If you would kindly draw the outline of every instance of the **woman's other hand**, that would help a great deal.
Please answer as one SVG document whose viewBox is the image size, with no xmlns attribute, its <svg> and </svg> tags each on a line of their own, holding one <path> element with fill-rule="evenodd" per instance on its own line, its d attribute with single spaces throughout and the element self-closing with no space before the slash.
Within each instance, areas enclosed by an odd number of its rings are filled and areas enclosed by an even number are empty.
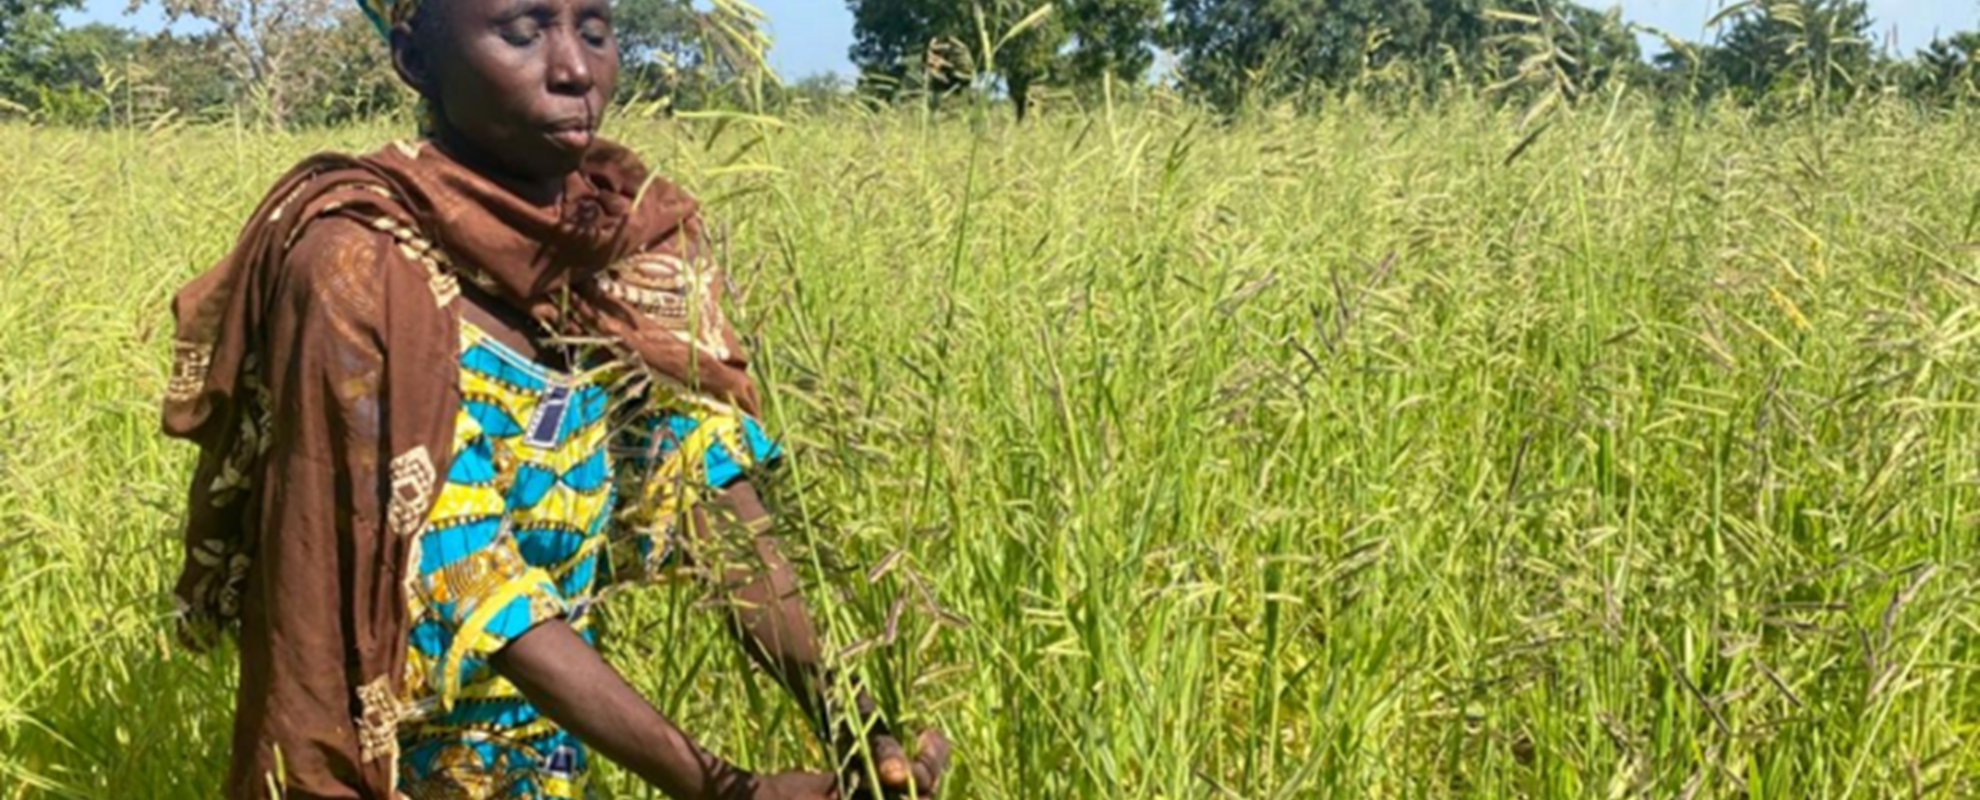
<svg viewBox="0 0 1980 800">
<path fill-rule="evenodd" d="M 916 754 L 911 758 L 905 753 L 899 741 L 889 734 L 875 734 L 868 742 L 880 788 L 879 794 L 862 790 L 855 796 L 860 800 L 895 800 L 899 798 L 937 798 L 941 778 L 948 766 L 951 744 L 939 730 L 929 729 L 922 732 L 917 741 Z M 862 786 L 866 783 L 862 760 L 851 767 L 846 782 L 849 786 Z"/>
<path fill-rule="evenodd" d="M 830 774 L 793 771 L 758 777 L 747 796 L 747 800 L 838 800 L 841 796 L 836 778 Z"/>
</svg>

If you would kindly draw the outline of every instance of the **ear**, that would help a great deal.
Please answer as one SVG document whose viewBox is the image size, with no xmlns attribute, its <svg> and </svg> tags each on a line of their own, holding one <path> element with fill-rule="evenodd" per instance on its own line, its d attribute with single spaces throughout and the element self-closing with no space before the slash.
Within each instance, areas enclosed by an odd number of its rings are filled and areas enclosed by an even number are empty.
<svg viewBox="0 0 1980 800">
<path fill-rule="evenodd" d="M 431 99 L 432 77 L 428 57 L 410 23 L 401 22 L 393 25 L 389 35 L 393 66 L 400 80 L 424 97 Z"/>
</svg>

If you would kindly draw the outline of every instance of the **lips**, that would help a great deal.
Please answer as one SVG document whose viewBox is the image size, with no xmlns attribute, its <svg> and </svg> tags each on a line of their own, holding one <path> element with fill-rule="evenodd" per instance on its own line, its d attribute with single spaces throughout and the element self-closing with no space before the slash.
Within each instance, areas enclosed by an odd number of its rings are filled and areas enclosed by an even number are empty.
<svg viewBox="0 0 1980 800">
<path fill-rule="evenodd" d="M 579 118 L 558 121 L 546 127 L 546 133 L 549 138 L 560 144 L 573 149 L 584 149 L 589 147 L 596 135 L 596 126 L 587 119 Z"/>
</svg>

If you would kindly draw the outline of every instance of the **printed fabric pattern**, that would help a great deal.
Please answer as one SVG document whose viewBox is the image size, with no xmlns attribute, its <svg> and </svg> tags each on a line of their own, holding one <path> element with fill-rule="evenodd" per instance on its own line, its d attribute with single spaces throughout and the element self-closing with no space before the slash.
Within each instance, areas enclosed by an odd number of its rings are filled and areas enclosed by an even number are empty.
<svg viewBox="0 0 1980 800">
<path fill-rule="evenodd" d="M 609 370 L 570 376 L 541 367 L 463 320 L 459 369 L 461 394 L 449 471 L 414 551 L 418 571 L 411 583 L 406 715 L 399 728 L 399 792 L 408 800 L 575 800 L 588 797 L 589 754 L 580 742 L 542 715 L 487 663 L 490 656 L 538 624 L 561 617 L 589 644 L 595 644 L 592 607 L 614 579 L 658 574 L 667 567 L 677 524 L 708 488 L 725 485 L 774 460 L 779 452 L 754 420 L 737 412 L 637 399 L 622 405 L 609 392 L 617 383 Z M 637 408 L 631 419 L 616 424 L 614 408 Z M 614 575 L 613 560 L 627 564 L 626 575 Z"/>
</svg>

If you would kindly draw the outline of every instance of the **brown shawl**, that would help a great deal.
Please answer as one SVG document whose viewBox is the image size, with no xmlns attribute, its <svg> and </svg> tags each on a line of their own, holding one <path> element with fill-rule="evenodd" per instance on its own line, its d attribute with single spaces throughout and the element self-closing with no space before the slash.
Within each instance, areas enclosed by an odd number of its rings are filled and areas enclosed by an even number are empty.
<svg viewBox="0 0 1980 800">
<path fill-rule="evenodd" d="M 693 200 L 673 186 L 653 179 L 630 151 L 602 141 L 572 177 L 557 208 L 535 207 L 424 143 L 393 146 L 367 156 L 322 155 L 308 159 L 281 180 L 257 209 L 230 255 L 181 290 L 175 300 L 175 362 L 164 405 L 164 431 L 200 446 L 187 515 L 185 563 L 177 585 L 183 639 L 205 647 L 230 628 L 239 630 L 241 672 L 229 798 L 392 798 L 408 621 L 406 585 L 417 558 L 411 553 L 446 470 L 457 406 L 458 280 L 467 280 L 563 334 L 599 339 L 656 379 L 754 413 L 756 400 L 741 347 L 719 312 L 721 280 L 705 260 Z"/>
</svg>

